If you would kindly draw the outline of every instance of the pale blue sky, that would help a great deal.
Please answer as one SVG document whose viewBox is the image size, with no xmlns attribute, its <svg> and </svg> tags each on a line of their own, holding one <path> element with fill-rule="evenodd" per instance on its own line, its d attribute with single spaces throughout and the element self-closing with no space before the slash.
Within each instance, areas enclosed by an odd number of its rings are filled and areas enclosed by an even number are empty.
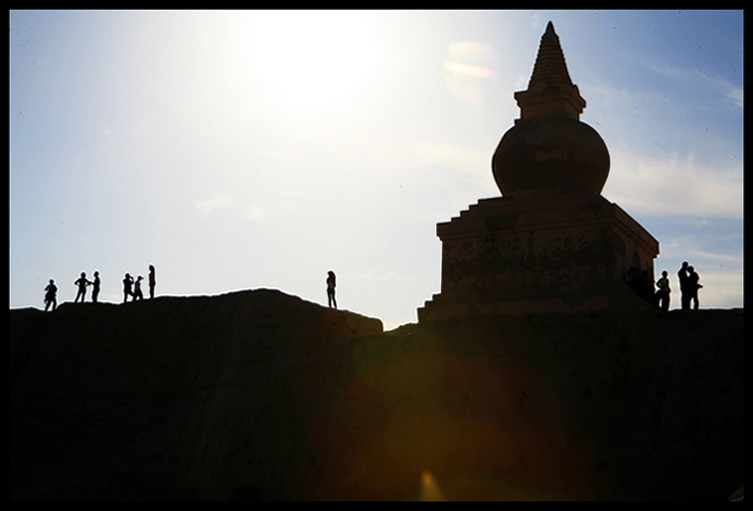
<svg viewBox="0 0 753 511">
<path fill-rule="evenodd" d="M 59 301 L 73 300 L 78 273 L 99 270 L 103 281 L 101 300 L 120 302 L 123 273 L 147 275 L 149 263 L 157 267 L 158 295 L 208 295 L 267 286 L 326 305 L 326 273 L 331 268 L 337 273 L 339 306 L 383 319 L 387 329 L 416 320 L 416 309 L 440 289 L 441 246 L 434 229 L 480 199 L 500 195 L 491 173 L 491 158 L 498 142 L 520 114 L 512 93 L 526 88 L 546 22 L 552 21 L 560 39 L 570 74 L 588 104 L 580 119 L 595 128 L 606 142 L 613 163 L 602 195 L 621 206 L 659 240 L 661 252 L 654 267 L 674 274 L 685 259 L 702 275 L 701 307 L 741 307 L 743 303 L 743 15 L 741 11 L 580 11 L 337 11 L 298 12 L 216 11 L 10 11 L 10 307 L 43 307 L 44 286 L 51 277 L 59 284 Z M 673 294 L 672 308 L 679 305 L 679 293 Z"/>
</svg>

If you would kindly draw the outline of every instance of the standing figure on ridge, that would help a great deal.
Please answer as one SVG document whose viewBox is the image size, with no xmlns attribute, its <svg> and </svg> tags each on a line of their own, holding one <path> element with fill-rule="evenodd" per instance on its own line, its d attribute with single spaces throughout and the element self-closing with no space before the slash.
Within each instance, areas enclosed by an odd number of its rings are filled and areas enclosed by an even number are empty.
<svg viewBox="0 0 753 511">
<path fill-rule="evenodd" d="M 123 282 L 124 286 L 124 298 L 123 303 L 127 302 L 127 299 L 130 294 L 133 302 L 134 296 L 132 291 L 132 287 L 134 282 L 132 278 L 129 273 L 126 273 L 124 278 L 122 282 Z"/>
<path fill-rule="evenodd" d="M 693 309 L 696 310 L 699 308 L 698 290 L 703 285 L 699 284 L 699 275 L 697 274 L 692 266 L 688 266 L 688 308 L 690 308 L 690 302 L 693 301 Z"/>
<path fill-rule="evenodd" d="M 155 269 L 153 265 L 149 265 L 149 289 L 150 299 L 154 299 L 154 294 L 156 283 L 156 278 Z"/>
<path fill-rule="evenodd" d="M 76 297 L 73 303 L 77 303 L 80 297 L 83 304 L 85 300 L 86 287 L 93 283 L 86 279 L 86 275 L 85 272 L 82 272 L 80 278 L 74 281 L 74 285 L 78 285 L 78 292 Z"/>
<path fill-rule="evenodd" d="M 94 275 L 93 286 L 92 298 L 92 302 L 95 303 L 98 301 L 98 297 L 100 290 L 101 282 L 99 276 L 99 272 L 95 271 L 93 275 Z"/>
<path fill-rule="evenodd" d="M 45 289 L 46 293 L 45 294 L 45 310 L 46 312 L 51 304 L 53 312 L 56 308 L 56 298 L 57 288 L 55 284 L 53 279 L 50 279 L 48 284 Z"/>
<path fill-rule="evenodd" d="M 681 295 L 681 306 L 682 310 L 688 310 L 690 307 L 690 295 L 688 267 L 689 263 L 686 261 L 684 261 L 681 268 L 678 272 L 678 278 L 680 287 Z"/>
<path fill-rule="evenodd" d="M 662 276 L 657 282 L 658 291 L 656 293 L 657 303 L 657 307 L 663 312 L 667 312 L 669 307 L 671 289 L 670 288 L 668 276 L 668 273 L 665 269 L 662 273 Z"/>
<path fill-rule="evenodd" d="M 328 277 L 326 281 L 327 285 L 327 289 L 328 303 L 329 307 L 333 307 L 337 310 L 337 305 L 335 297 L 336 278 L 335 274 L 332 270 L 328 270 Z"/>
<path fill-rule="evenodd" d="M 136 280 L 134 284 L 133 299 L 133 301 L 139 300 L 143 300 L 143 294 L 141 290 L 141 281 L 144 279 L 143 276 L 139 275 Z"/>
</svg>

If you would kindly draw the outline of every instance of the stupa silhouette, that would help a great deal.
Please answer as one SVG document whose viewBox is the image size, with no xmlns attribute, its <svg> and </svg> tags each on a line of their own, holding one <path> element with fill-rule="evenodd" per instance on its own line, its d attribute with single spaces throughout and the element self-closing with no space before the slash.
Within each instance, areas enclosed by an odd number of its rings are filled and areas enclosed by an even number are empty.
<svg viewBox="0 0 753 511">
<path fill-rule="evenodd" d="M 528 89 L 514 93 L 521 115 L 502 138 L 492 158 L 493 175 L 503 197 L 481 200 L 447 222 L 437 224 L 437 234 L 442 242 L 442 270 L 441 291 L 418 310 L 419 321 L 423 322 L 460 316 L 578 312 L 632 306 L 636 303 L 624 279 L 632 264 L 648 272 L 648 279 L 654 280 L 654 260 L 659 252 L 659 242 L 622 209 L 600 195 L 611 168 L 607 145 L 593 128 L 578 119 L 587 104 L 570 78 L 558 37 L 550 21 L 542 37 Z"/>
</svg>

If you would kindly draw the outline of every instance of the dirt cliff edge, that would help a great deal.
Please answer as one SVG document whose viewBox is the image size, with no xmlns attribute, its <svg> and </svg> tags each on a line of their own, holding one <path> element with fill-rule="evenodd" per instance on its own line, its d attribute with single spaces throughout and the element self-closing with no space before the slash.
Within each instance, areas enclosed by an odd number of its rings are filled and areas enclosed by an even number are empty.
<svg viewBox="0 0 753 511">
<path fill-rule="evenodd" d="M 718 310 L 557 315 L 531 315 L 413 324 L 383 333 L 381 321 L 346 311 L 334 311 L 275 290 L 254 290 L 209 297 L 166 297 L 130 304 L 65 304 L 52 314 L 32 309 L 10 310 L 10 500 L 400 500 L 418 498 L 429 473 L 445 499 L 481 500 L 725 500 L 743 481 L 743 310 Z"/>
</svg>

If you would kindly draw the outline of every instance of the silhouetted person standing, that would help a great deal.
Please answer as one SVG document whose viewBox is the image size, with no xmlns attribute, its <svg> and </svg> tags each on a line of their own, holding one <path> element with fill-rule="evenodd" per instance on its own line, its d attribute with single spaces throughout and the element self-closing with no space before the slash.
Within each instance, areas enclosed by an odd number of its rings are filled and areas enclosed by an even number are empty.
<svg viewBox="0 0 753 511">
<path fill-rule="evenodd" d="M 78 286 L 78 292 L 76 297 L 73 303 L 77 303 L 79 298 L 81 298 L 82 304 L 85 300 L 85 295 L 87 286 L 91 284 L 91 282 L 87 280 L 85 272 L 82 272 L 80 278 L 75 281 L 74 280 L 74 284 Z"/>
<path fill-rule="evenodd" d="M 156 283 L 156 278 L 155 269 L 153 265 L 149 265 L 149 282 L 148 280 L 149 285 L 149 289 L 150 299 L 154 299 L 154 294 Z"/>
<path fill-rule="evenodd" d="M 53 312 L 56 308 L 56 294 L 58 289 L 54 283 L 54 279 L 50 279 L 49 283 L 45 289 L 46 293 L 45 294 L 45 310 L 46 312 L 51 304 Z"/>
<path fill-rule="evenodd" d="M 92 298 L 92 302 L 96 303 L 98 301 L 98 297 L 100 290 L 101 282 L 99 276 L 99 272 L 95 271 L 93 275 L 94 275 L 93 286 Z"/>
<path fill-rule="evenodd" d="M 702 287 L 699 283 L 699 275 L 697 274 L 692 266 L 688 266 L 688 292 L 689 296 L 688 301 L 688 308 L 690 308 L 690 302 L 693 301 L 693 309 L 695 310 L 699 309 L 698 289 Z"/>
<path fill-rule="evenodd" d="M 327 289 L 328 303 L 329 307 L 337 308 L 337 305 L 335 297 L 336 277 L 333 271 L 331 269 L 328 273 L 328 277 L 326 281 L 327 285 Z"/>
<path fill-rule="evenodd" d="M 143 294 L 141 290 L 141 281 L 143 280 L 143 276 L 139 275 L 134 284 L 133 297 L 133 301 L 139 300 L 143 300 Z"/>
<path fill-rule="evenodd" d="M 680 287 L 681 295 L 681 306 L 682 310 L 688 310 L 690 307 L 690 289 L 688 285 L 689 281 L 688 267 L 689 263 L 686 261 L 682 263 L 682 267 L 678 272 L 678 278 Z"/>
<path fill-rule="evenodd" d="M 124 298 L 123 303 L 127 302 L 128 296 L 131 296 L 133 302 L 133 296 L 132 287 L 134 282 L 132 277 L 127 272 L 123 280 L 124 290 Z"/>
<path fill-rule="evenodd" d="M 668 273 L 665 269 L 662 273 L 662 277 L 657 281 L 657 285 L 658 289 L 656 293 L 657 301 L 657 305 L 662 312 L 667 312 L 669 307 L 670 299 L 670 288 L 668 276 Z"/>
</svg>

